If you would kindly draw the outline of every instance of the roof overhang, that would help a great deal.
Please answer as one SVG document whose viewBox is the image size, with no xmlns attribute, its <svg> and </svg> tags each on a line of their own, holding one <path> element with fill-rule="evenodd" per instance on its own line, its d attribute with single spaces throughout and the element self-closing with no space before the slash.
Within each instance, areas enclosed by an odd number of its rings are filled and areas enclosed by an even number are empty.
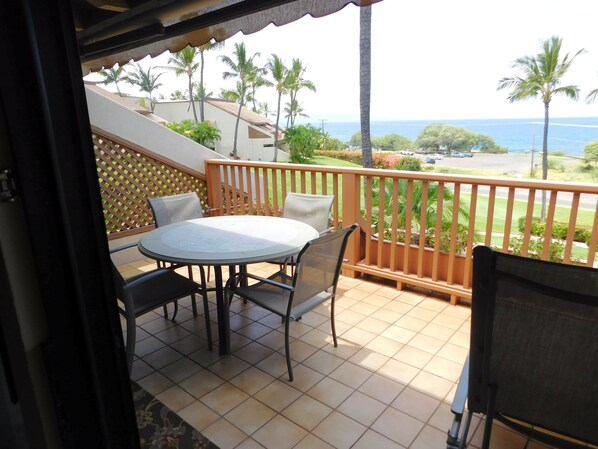
<svg viewBox="0 0 598 449">
<path fill-rule="evenodd" d="M 189 45 L 200 46 L 212 40 L 222 41 L 241 31 L 245 34 L 255 33 L 270 24 L 280 26 L 294 21 L 308 14 L 314 17 L 321 17 L 338 11 L 350 3 L 360 6 L 365 6 L 382 0 L 72 0 L 74 20 L 84 73 L 140 59 L 148 55 L 156 56 L 166 51 L 176 52 Z"/>
</svg>

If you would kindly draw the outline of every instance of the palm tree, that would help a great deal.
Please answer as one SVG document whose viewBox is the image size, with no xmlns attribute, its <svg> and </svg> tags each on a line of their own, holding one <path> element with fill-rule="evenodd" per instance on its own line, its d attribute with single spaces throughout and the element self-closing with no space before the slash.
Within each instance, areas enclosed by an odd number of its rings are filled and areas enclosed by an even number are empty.
<svg viewBox="0 0 598 449">
<path fill-rule="evenodd" d="M 238 128 L 242 109 L 251 78 L 255 75 L 257 68 L 253 63 L 254 58 L 260 55 L 256 53 L 252 56 L 248 58 L 244 43 L 236 43 L 234 52 L 235 60 L 227 56 L 221 56 L 220 59 L 230 70 L 223 72 L 223 79 L 235 78 L 239 79 L 238 85 L 239 93 L 239 105 L 235 127 L 233 151 L 232 153 L 234 158 L 237 158 L 237 148 Z"/>
<path fill-rule="evenodd" d="M 282 95 L 288 91 L 288 71 L 284 64 L 284 62 L 277 54 L 272 54 L 266 65 L 274 81 L 274 85 L 278 94 L 274 141 L 274 162 L 277 162 L 278 145 L 279 125 Z"/>
<path fill-rule="evenodd" d="M 205 120 L 204 105 L 206 94 L 204 83 L 204 71 L 205 65 L 204 52 L 224 47 L 225 43 L 221 42 L 210 41 L 205 44 L 198 47 L 199 52 L 200 56 L 200 79 L 199 83 L 200 101 L 200 118 L 202 122 Z"/>
<path fill-rule="evenodd" d="M 360 7 L 360 105 L 361 139 L 362 154 L 363 164 L 364 168 L 372 168 L 373 166 L 370 132 L 370 101 L 371 79 L 371 6 Z"/>
<path fill-rule="evenodd" d="M 302 61 L 297 58 L 293 58 L 289 72 L 289 78 L 288 85 L 289 83 L 290 105 L 299 104 L 297 101 L 297 94 L 302 89 L 307 89 L 313 92 L 316 92 L 316 88 L 313 82 L 302 78 L 308 67 L 304 67 Z M 287 119 L 287 129 L 289 125 L 294 125 L 297 114 L 291 114 Z"/>
<path fill-rule="evenodd" d="M 193 96 L 194 100 L 200 102 L 200 106 L 205 98 L 213 96 L 213 92 L 211 91 L 206 91 L 205 86 L 202 86 L 200 82 L 195 82 L 193 83 L 194 91 Z M 201 117 L 201 106 L 200 108 L 200 119 Z"/>
<path fill-rule="evenodd" d="M 151 74 L 152 67 L 149 67 L 146 72 L 140 64 L 134 64 L 132 70 L 133 71 L 128 71 L 125 80 L 129 83 L 137 86 L 142 92 L 146 92 L 148 94 L 150 105 L 150 110 L 154 112 L 154 103 L 152 95 L 152 92 L 162 86 L 163 84 L 156 82 L 163 73 L 159 73 L 156 75 Z"/>
<path fill-rule="evenodd" d="M 291 117 L 291 116 L 295 118 L 298 116 L 307 118 L 310 115 L 305 114 L 303 109 L 301 105 L 297 100 L 294 100 L 285 104 L 284 112 L 287 119 L 287 124 Z M 294 124 L 294 118 L 293 121 Z"/>
<path fill-rule="evenodd" d="M 174 71 L 177 77 L 183 74 L 188 75 L 188 91 L 189 93 L 188 98 L 193 111 L 194 120 L 197 122 L 197 114 L 194 101 L 193 90 L 193 75 L 199 67 L 199 62 L 195 61 L 198 54 L 196 47 L 188 46 L 183 49 L 175 53 L 169 57 L 168 62 L 169 66 L 164 66 L 163 68 Z"/>
<path fill-rule="evenodd" d="M 506 77 L 499 80 L 497 90 L 513 88 L 507 98 L 511 102 L 540 97 L 544 105 L 544 122 L 542 164 L 542 179 L 547 179 L 548 169 L 548 145 L 549 109 L 550 103 L 554 96 L 561 94 L 574 100 L 579 98 L 579 87 L 575 85 L 560 86 L 562 79 L 568 71 L 575 58 L 585 50 L 579 50 L 571 58 L 568 52 L 561 60 L 562 37 L 553 36 L 542 43 L 542 51 L 535 56 L 526 56 L 518 58 L 513 62 L 512 67 L 522 70 L 523 76 Z M 544 221 L 546 204 L 546 192 L 543 190 L 541 217 Z"/>
<path fill-rule="evenodd" d="M 121 97 L 123 96 L 119 88 L 118 83 L 122 81 L 126 81 L 126 73 L 123 67 L 114 67 L 110 69 L 102 69 L 97 72 L 105 78 L 97 84 L 109 85 L 114 83 L 119 96 Z"/>
<path fill-rule="evenodd" d="M 188 96 L 186 92 L 182 92 L 181 90 L 176 90 L 170 94 L 170 100 L 187 100 L 188 98 Z"/>
<path fill-rule="evenodd" d="M 249 96 L 251 99 L 252 105 L 252 109 L 254 112 L 258 112 L 258 107 L 256 104 L 256 92 L 259 87 L 270 86 L 274 85 L 263 76 L 267 73 L 266 68 L 256 68 L 256 73 L 250 78 L 249 87 L 250 92 Z"/>
</svg>

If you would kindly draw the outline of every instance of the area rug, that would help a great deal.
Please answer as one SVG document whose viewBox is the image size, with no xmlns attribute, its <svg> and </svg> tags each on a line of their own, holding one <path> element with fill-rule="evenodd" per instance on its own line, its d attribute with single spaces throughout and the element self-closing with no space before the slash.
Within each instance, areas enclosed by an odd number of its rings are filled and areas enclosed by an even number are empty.
<svg viewBox="0 0 598 449">
<path fill-rule="evenodd" d="M 219 448 L 156 398 L 134 382 L 131 382 L 138 429 L 139 431 L 141 448 L 164 449 L 170 448 L 181 449 L 217 449 Z"/>
</svg>

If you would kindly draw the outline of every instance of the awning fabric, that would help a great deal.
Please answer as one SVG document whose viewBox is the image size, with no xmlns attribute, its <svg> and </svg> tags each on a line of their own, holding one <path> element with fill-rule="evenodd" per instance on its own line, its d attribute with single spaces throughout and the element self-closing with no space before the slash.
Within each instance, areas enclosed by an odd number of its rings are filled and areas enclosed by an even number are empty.
<svg viewBox="0 0 598 449">
<path fill-rule="evenodd" d="M 74 4 L 75 23 L 84 73 L 123 64 L 141 59 L 148 55 L 154 57 L 166 51 L 176 52 L 188 45 L 199 46 L 213 40 L 222 41 L 241 31 L 245 34 L 257 32 L 272 23 L 277 26 L 288 24 L 308 14 L 314 17 L 321 17 L 338 11 L 350 3 L 360 6 L 365 6 L 382 0 L 169 0 L 156 0 L 136 1 L 134 9 L 126 6 L 134 0 L 71 0 Z"/>
</svg>

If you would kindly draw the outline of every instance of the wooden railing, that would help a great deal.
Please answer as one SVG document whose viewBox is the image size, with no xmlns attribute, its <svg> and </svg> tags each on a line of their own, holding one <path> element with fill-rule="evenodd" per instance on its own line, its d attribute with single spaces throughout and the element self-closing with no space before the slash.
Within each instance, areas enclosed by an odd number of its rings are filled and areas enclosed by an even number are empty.
<svg viewBox="0 0 598 449">
<path fill-rule="evenodd" d="M 371 170 L 304 165 L 206 160 L 209 205 L 222 205 L 221 214 L 264 214 L 280 216 L 287 191 L 334 195 L 333 224 L 338 227 L 355 222 L 359 223 L 362 232 L 352 235 L 346 254 L 348 261 L 344 266 L 344 275 L 356 276 L 361 273 L 393 280 L 399 288 L 412 285 L 448 294 L 454 304 L 460 298 L 471 299 L 472 249 L 477 244 L 492 245 L 505 252 L 513 250 L 525 256 L 532 256 L 547 260 L 555 257 L 566 263 L 578 263 L 594 267 L 598 234 L 598 185 L 461 176 L 389 170 Z M 532 235 L 533 217 L 540 215 L 539 197 L 546 192 L 547 204 L 544 234 L 538 237 Z M 557 221 L 566 222 L 568 226 L 565 238 L 557 243 L 552 237 Z M 576 227 L 586 223 L 588 237 L 586 242 L 576 242 Z M 554 246 L 562 249 L 562 254 L 555 255 Z M 521 216 L 523 231 L 517 229 Z"/>
<path fill-rule="evenodd" d="M 153 217 L 147 201 L 148 197 L 164 196 L 195 191 L 198 195 L 205 210 L 208 210 L 207 185 L 204 175 L 138 146 L 96 128 L 92 128 L 92 135 L 107 234 L 109 239 L 122 237 L 151 229 L 154 225 Z"/>
</svg>

